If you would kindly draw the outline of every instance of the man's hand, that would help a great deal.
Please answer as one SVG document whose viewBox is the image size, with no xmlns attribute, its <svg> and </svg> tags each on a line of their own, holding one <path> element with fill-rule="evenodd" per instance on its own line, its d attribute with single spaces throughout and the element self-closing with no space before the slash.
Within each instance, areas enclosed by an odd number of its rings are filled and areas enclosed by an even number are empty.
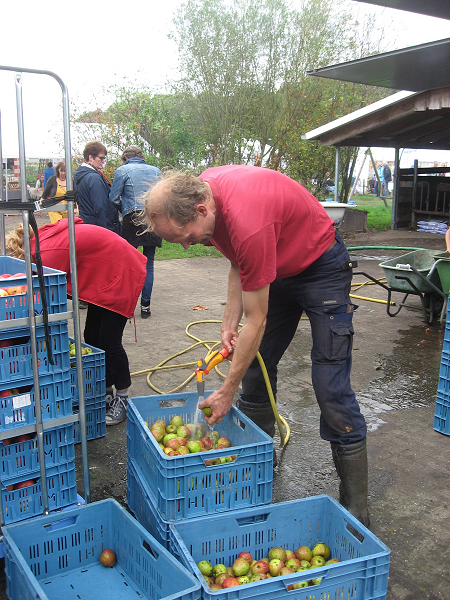
<svg viewBox="0 0 450 600">
<path fill-rule="evenodd" d="M 212 413 L 210 417 L 204 417 L 206 422 L 210 425 L 219 424 L 223 418 L 229 411 L 233 403 L 233 393 L 228 393 L 221 388 L 219 390 L 214 392 L 206 399 L 197 406 L 201 409 L 207 407 L 211 407 Z"/>
</svg>

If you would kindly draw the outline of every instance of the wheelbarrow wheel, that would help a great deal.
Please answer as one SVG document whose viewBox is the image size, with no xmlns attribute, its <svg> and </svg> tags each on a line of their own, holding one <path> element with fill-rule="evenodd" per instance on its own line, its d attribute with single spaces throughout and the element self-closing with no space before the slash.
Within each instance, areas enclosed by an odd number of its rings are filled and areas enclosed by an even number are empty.
<svg viewBox="0 0 450 600">
<path fill-rule="evenodd" d="M 432 323 L 439 318 L 442 311 L 444 302 L 443 298 L 439 295 L 434 293 L 424 293 L 425 309 L 425 319 L 428 324 Z"/>
</svg>

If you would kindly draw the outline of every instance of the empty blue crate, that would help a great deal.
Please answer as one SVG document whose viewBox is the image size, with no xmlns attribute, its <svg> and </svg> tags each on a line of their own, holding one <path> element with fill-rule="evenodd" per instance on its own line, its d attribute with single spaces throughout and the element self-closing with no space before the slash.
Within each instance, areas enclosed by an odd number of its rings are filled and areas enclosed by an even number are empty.
<svg viewBox="0 0 450 600">
<path fill-rule="evenodd" d="M 10 330 L 0 330 L 0 385 L 6 384 L 14 386 L 26 378 L 33 377 L 33 369 L 30 330 L 23 328 Z M 49 324 L 50 347 L 54 365 L 49 363 L 45 333 L 43 325 L 37 325 L 36 330 L 37 358 L 39 375 L 43 375 L 68 370 L 70 365 L 69 354 L 69 341 L 67 320 Z"/>
<path fill-rule="evenodd" d="M 28 425 L 36 424 L 35 399 L 33 380 L 31 377 L 20 382 L 20 387 L 16 384 L 13 388 L 0 385 L 0 433 Z M 71 415 L 72 411 L 72 402 L 70 394 L 70 373 L 68 371 L 42 376 L 39 380 L 40 401 L 42 420 L 45 421 Z"/>
<path fill-rule="evenodd" d="M 4 520 L 6 524 L 14 523 L 23 520 L 42 515 L 43 509 L 40 471 L 38 469 L 34 475 L 28 475 L 26 479 L 22 476 L 9 479 L 7 486 L 1 481 L 2 508 Z M 77 501 L 76 480 L 75 463 L 74 461 L 45 469 L 46 476 L 49 510 L 54 511 L 73 504 Z"/>
<path fill-rule="evenodd" d="M 7 587 L 7 595 L 10 600 L 76 600 L 82 598 L 134 600 L 199 600 L 201 594 L 200 585 L 194 576 L 178 562 L 122 507 L 115 500 L 109 499 L 92 503 L 57 514 L 53 514 L 3 528 Z M 100 554 L 107 548 L 114 550 L 117 560 L 113 568 L 104 568 L 99 561 Z"/>
<path fill-rule="evenodd" d="M 202 585 L 202 596 L 204 600 L 240 600 L 260 598 L 266 600 L 319 600 L 323 599 L 382 600 L 386 598 L 390 561 L 390 551 L 383 543 L 331 497 L 323 495 L 309 498 L 273 504 L 265 507 L 234 511 L 224 514 L 185 520 L 170 524 L 170 552 L 197 576 Z M 318 542 L 323 542 L 329 546 L 332 558 L 337 558 L 340 562 L 301 572 L 272 578 L 212 592 L 196 565 L 201 560 L 209 561 L 214 565 L 220 562 L 230 567 L 241 551 L 250 552 L 256 561 L 266 557 L 271 548 L 280 547 L 294 551 L 303 544 L 311 548 Z M 318 584 L 290 591 L 289 586 L 321 577 Z"/>
<path fill-rule="evenodd" d="M 127 506 L 137 519 L 154 538 L 166 548 L 169 549 L 170 533 L 170 523 L 164 520 L 157 509 L 155 496 L 143 476 L 135 462 L 128 457 L 127 460 Z"/>
<path fill-rule="evenodd" d="M 65 273 L 48 267 L 43 267 L 44 284 L 48 313 L 55 314 L 67 311 L 67 286 Z M 27 285 L 25 261 L 12 257 L 0 256 L 0 275 L 10 274 L 11 275 L 20 274 L 20 276 L 9 279 L 0 280 L 0 288 L 12 292 L 11 288 L 16 287 L 22 288 Z M 5 321 L 29 316 L 28 292 L 20 293 L 0 296 L 0 320 Z M 40 316 L 43 312 L 42 300 L 36 268 L 33 263 L 32 267 L 33 277 L 33 289 L 35 314 Z"/>
<path fill-rule="evenodd" d="M 434 420 L 433 429 L 438 432 L 446 435 L 450 435 L 450 395 L 442 393 L 438 391 L 436 400 Z"/>
<path fill-rule="evenodd" d="M 94 347 L 83 343 L 81 347 L 91 349 L 90 353 L 82 355 L 83 376 L 84 388 L 84 394 L 85 398 L 95 398 L 99 396 L 105 397 L 106 390 L 105 373 L 105 354 L 103 350 Z M 79 399 L 78 386 L 78 382 L 76 366 L 76 357 L 71 355 L 70 360 L 71 388 L 71 393 L 74 404 L 78 404 Z M 71 338 L 68 338 L 72 343 L 75 341 Z"/>
<path fill-rule="evenodd" d="M 94 399 L 85 399 L 86 431 L 88 441 L 91 440 L 106 436 L 106 406 L 105 397 L 104 395 Z M 79 422 L 75 422 L 73 425 L 74 437 L 74 442 L 78 444 L 81 440 L 81 431 Z M 79 405 L 75 405 L 73 408 L 74 415 L 79 413 Z"/>
<path fill-rule="evenodd" d="M 185 393 L 135 398 L 129 399 L 127 413 L 127 455 L 135 461 L 149 485 L 155 492 L 157 507 L 163 519 L 170 521 L 217 512 L 262 505 L 271 502 L 273 479 L 273 440 L 234 406 L 216 428 L 220 435 L 230 439 L 232 447 L 171 457 L 164 454 L 148 427 L 156 421 L 162 419 L 168 424 L 173 416 L 180 415 L 185 423 L 193 423 L 197 409 L 198 393 Z M 213 459 L 234 456 L 233 462 L 210 464 Z"/>
<path fill-rule="evenodd" d="M 0 480 L 7 486 L 10 478 L 38 473 L 40 468 L 38 439 L 35 433 L 5 439 L 0 442 Z M 73 461 L 75 457 L 73 423 L 48 429 L 43 432 L 45 462 L 46 468 Z"/>
</svg>

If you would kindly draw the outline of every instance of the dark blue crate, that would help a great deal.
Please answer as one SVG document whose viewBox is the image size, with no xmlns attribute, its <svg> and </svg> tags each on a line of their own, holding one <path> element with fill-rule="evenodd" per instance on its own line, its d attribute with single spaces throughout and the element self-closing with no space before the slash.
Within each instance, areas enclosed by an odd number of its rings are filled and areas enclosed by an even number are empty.
<svg viewBox="0 0 450 600">
<path fill-rule="evenodd" d="M 86 431 L 88 441 L 91 440 L 106 436 L 106 405 L 105 396 L 103 395 L 95 399 L 85 399 Z M 74 443 L 81 443 L 81 431 L 79 422 L 75 422 L 73 425 Z M 79 414 L 79 405 L 74 405 L 73 410 L 74 414 Z"/>
<path fill-rule="evenodd" d="M 204 600 L 239 600 L 260 598 L 266 600 L 319 600 L 324 599 L 381 600 L 386 598 L 390 559 L 390 550 L 331 497 L 323 495 L 268 506 L 185 520 L 170 524 L 170 552 L 197 576 L 202 585 L 202 596 Z M 212 592 L 196 565 L 201 560 L 208 560 L 214 565 L 220 562 L 230 567 L 241 551 L 249 551 L 256 561 L 268 556 L 270 548 L 280 547 L 294 551 L 301 545 L 312 546 L 319 542 L 325 542 L 330 548 L 332 557 L 338 558 L 341 562 L 318 568 L 302 572 Z M 286 587 L 299 582 L 322 577 L 320 584 L 290 591 Z"/>
<path fill-rule="evenodd" d="M 271 502 L 273 481 L 273 440 L 234 406 L 217 427 L 219 434 L 228 437 L 232 443 L 231 448 L 171 457 L 164 454 L 148 428 L 154 422 L 163 418 L 167 424 L 174 414 L 182 416 L 185 423 L 194 422 L 198 399 L 197 392 L 135 398 L 129 399 L 127 413 L 127 455 L 135 461 L 149 485 L 155 492 L 157 507 L 165 520 L 176 520 L 218 512 L 263 505 Z M 237 458 L 232 462 L 208 466 L 209 460 L 233 455 Z"/>
<path fill-rule="evenodd" d="M 438 432 L 446 435 L 450 435 L 450 395 L 438 391 L 436 400 L 434 420 L 433 429 Z"/>
<path fill-rule="evenodd" d="M 5 566 L 8 599 L 13 600 L 76 600 L 83 598 L 94 598 L 98 600 L 136 600 L 199 600 L 201 592 L 199 582 L 178 562 L 122 507 L 113 499 L 92 503 L 55 515 L 50 515 L 3 528 L 5 555 Z M 107 548 L 113 549 L 118 559 L 114 568 L 104 568 L 99 562 L 100 553 Z"/>
<path fill-rule="evenodd" d="M 0 479 L 6 487 L 11 477 L 15 479 L 19 476 L 25 476 L 36 472 L 40 467 L 37 433 L 23 436 L 7 438 L 0 443 Z M 45 461 L 46 468 L 69 462 L 75 459 L 73 423 L 45 430 L 43 434 Z"/>
<path fill-rule="evenodd" d="M 13 523 L 41 515 L 43 511 L 41 479 L 39 468 L 34 474 L 23 477 L 9 478 L 8 483 L 8 488 L 1 482 L 2 505 L 5 524 Z M 57 510 L 76 502 L 77 498 L 75 464 L 73 460 L 72 462 L 46 468 L 46 476 L 49 506 L 50 511 Z M 34 483 L 20 489 L 11 489 L 15 486 L 25 481 Z"/>
<path fill-rule="evenodd" d="M 92 353 L 83 355 L 82 359 L 84 390 L 85 398 L 95 398 L 101 396 L 105 397 L 106 391 L 105 368 L 105 351 L 83 343 L 82 346 L 91 349 Z M 70 357 L 71 389 L 71 393 L 74 404 L 77 404 L 79 399 L 78 388 L 78 382 L 76 366 L 76 356 Z M 68 338 L 73 342 L 73 338 Z"/>
<path fill-rule="evenodd" d="M 129 509 L 141 525 L 160 543 L 169 550 L 170 531 L 169 522 L 164 520 L 157 509 L 155 497 L 136 464 L 129 456 L 127 459 L 127 504 Z"/>
<path fill-rule="evenodd" d="M 36 423 L 36 418 L 34 400 L 34 391 L 33 378 L 20 381 L 20 387 L 16 384 L 18 392 L 11 395 L 3 396 L 9 391 L 4 384 L 0 386 L 0 432 L 8 431 L 27 425 L 32 425 Z M 72 402 L 70 394 L 70 371 L 43 376 L 39 380 L 40 400 L 42 419 L 44 421 L 72 415 Z"/>
<path fill-rule="evenodd" d="M 8 385 L 14 387 L 26 378 L 33 378 L 33 371 L 32 354 L 29 328 L 7 330 L 0 330 L 0 385 Z M 36 335 L 38 370 L 40 376 L 62 371 L 66 371 L 70 368 L 68 325 L 66 320 L 49 324 L 50 347 L 54 363 L 52 366 L 48 359 L 44 328 L 42 324 L 36 327 Z"/>
<path fill-rule="evenodd" d="M 43 268 L 45 293 L 46 295 L 48 314 L 55 314 L 67 311 L 67 290 L 66 275 L 64 272 L 46 267 Z M 0 296 L 0 320 L 5 321 L 29 316 L 29 312 L 28 293 L 5 296 Z M 25 261 L 16 258 L 5 256 L 0 256 L 0 274 L 7 274 L 26 273 Z M 32 276 L 33 282 L 34 302 L 36 315 L 41 315 L 43 312 L 42 301 L 37 274 Z M 26 276 L 10 279 L 0 280 L 0 288 L 6 288 L 16 286 L 23 286 L 27 285 Z M 37 273 L 35 265 L 33 263 L 32 268 L 33 273 Z"/>
</svg>

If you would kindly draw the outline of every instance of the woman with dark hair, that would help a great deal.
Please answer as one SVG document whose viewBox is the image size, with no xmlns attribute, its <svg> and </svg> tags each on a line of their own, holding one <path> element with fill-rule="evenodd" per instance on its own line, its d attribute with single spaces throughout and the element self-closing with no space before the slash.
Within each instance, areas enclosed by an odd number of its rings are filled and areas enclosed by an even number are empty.
<svg viewBox="0 0 450 600">
<path fill-rule="evenodd" d="M 105 351 L 107 403 L 106 425 L 116 425 L 126 418 L 126 411 L 128 392 L 131 382 L 128 358 L 122 343 L 123 332 L 127 319 L 132 318 L 146 275 L 146 258 L 117 234 L 94 225 L 84 224 L 81 219 L 75 218 L 75 238 L 79 294 L 79 299 L 89 303 L 84 330 L 84 339 L 86 343 Z M 45 266 L 70 273 L 68 219 L 62 219 L 53 224 L 45 225 L 39 228 L 39 243 L 42 262 Z M 6 246 L 14 257 L 24 258 L 24 246 L 23 225 L 16 228 L 6 236 Z M 33 261 L 37 241 L 30 230 L 30 243 Z M 67 292 L 71 295 L 71 281 L 69 276 L 67 282 Z"/>
<path fill-rule="evenodd" d="M 83 153 L 84 161 L 80 167 L 76 170 L 74 177 L 75 199 L 78 205 L 79 215 L 84 223 L 96 225 L 100 226 L 120 234 L 120 228 L 119 215 L 117 210 L 109 200 L 109 194 L 111 187 L 111 183 L 104 174 L 103 170 L 106 160 L 107 151 L 103 143 L 97 142 L 91 142 L 86 145 Z"/>
<path fill-rule="evenodd" d="M 42 199 L 46 199 L 56 197 L 56 198 L 64 196 L 66 193 L 66 169 L 64 161 L 60 161 L 55 168 L 55 174 L 48 179 L 42 194 Z M 48 213 L 51 223 L 54 223 L 63 218 L 67 218 L 67 211 L 53 211 Z M 68 203 L 64 200 L 60 202 L 65 204 Z"/>
</svg>

